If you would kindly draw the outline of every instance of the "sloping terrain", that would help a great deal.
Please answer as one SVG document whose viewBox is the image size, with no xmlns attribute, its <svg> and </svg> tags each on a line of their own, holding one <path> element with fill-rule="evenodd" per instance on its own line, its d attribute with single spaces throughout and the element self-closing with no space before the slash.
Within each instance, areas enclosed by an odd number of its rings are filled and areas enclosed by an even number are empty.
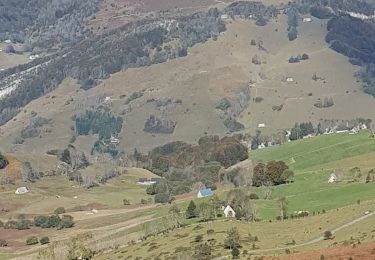
<svg viewBox="0 0 375 260">
<path fill-rule="evenodd" d="M 127 70 L 113 75 L 94 88 L 86 91 L 78 90 L 79 86 L 72 81 L 66 81 L 48 96 L 37 99 L 25 107 L 26 113 L 20 113 L 15 120 L 2 127 L 4 145 L 10 150 L 43 152 L 67 145 L 73 133 L 69 128 L 75 124 L 70 117 L 81 111 L 78 105 L 100 97 L 110 97 L 112 104 L 111 109 L 114 114 L 123 116 L 124 122 L 119 150 L 132 151 L 136 148 L 145 151 L 170 141 L 179 141 L 196 142 L 198 138 L 207 134 L 215 134 L 224 135 L 229 131 L 224 124 L 223 112 L 215 108 L 221 99 L 225 97 L 234 101 L 244 88 L 250 90 L 251 99 L 248 106 L 238 117 L 245 126 L 246 132 L 252 133 L 261 122 L 267 126 L 261 132 L 268 132 L 292 127 L 295 122 L 310 121 L 316 123 L 322 119 L 349 120 L 358 117 L 375 119 L 375 112 L 371 108 L 374 102 L 372 97 L 362 93 L 354 75 L 356 68 L 345 60 L 347 59 L 328 48 L 324 40 L 325 31 L 321 26 L 321 22 L 315 21 L 301 25 L 301 36 L 291 44 L 286 37 L 286 22 L 283 16 L 276 20 L 263 27 L 258 27 L 250 21 L 238 20 L 227 23 L 227 31 L 218 37 L 217 41 L 212 40 L 190 48 L 188 56 L 148 67 Z M 50 131 L 37 138 L 25 139 L 24 145 L 12 145 L 20 130 L 28 124 L 32 110 L 40 116 L 53 119 Z M 151 134 L 143 131 L 145 121 L 152 115 L 178 122 L 172 134 Z M 329 108 L 318 108 L 313 105 L 319 99 L 323 99 L 328 96 L 332 97 L 336 105 Z M 309 53 L 309 60 L 296 64 L 288 64 L 288 58 L 299 53 Z M 89 152 L 95 140 L 88 137 L 77 137 L 77 143 Z M 127 98 L 139 90 L 145 90 L 142 97 L 136 99 L 126 106 Z M 266 51 L 250 45 L 252 39 L 262 43 Z M 257 54 L 262 60 L 262 65 L 255 65 L 250 61 Z M 311 77 L 315 73 L 325 80 L 315 81 Z M 282 105 L 281 111 L 274 111 L 271 107 Z M 285 77 L 292 77 L 295 82 L 285 82 Z M 263 101 L 259 103 L 253 101 L 257 97 L 262 97 Z M 181 100 L 181 103 L 173 103 L 173 100 Z M 158 106 L 156 102 L 160 102 L 163 106 Z"/>
</svg>

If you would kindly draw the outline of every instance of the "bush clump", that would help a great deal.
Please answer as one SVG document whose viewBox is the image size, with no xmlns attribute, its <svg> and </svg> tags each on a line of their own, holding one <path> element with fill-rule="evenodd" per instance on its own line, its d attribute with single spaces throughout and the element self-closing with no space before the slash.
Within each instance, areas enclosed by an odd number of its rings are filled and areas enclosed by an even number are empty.
<svg viewBox="0 0 375 260">
<path fill-rule="evenodd" d="M 34 236 L 31 236 L 26 239 L 26 244 L 29 245 L 34 245 L 39 243 L 38 240 L 38 238 Z"/>
<path fill-rule="evenodd" d="M 39 241 L 41 245 L 42 243 L 42 245 L 50 243 L 50 241 L 49 237 L 45 236 L 46 237 L 42 237 Z"/>
</svg>

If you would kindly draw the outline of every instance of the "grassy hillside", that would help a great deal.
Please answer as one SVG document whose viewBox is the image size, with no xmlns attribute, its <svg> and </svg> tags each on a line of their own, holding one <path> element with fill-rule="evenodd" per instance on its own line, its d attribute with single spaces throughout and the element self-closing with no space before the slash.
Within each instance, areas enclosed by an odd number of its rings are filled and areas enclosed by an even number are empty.
<svg viewBox="0 0 375 260">
<path fill-rule="evenodd" d="M 324 135 L 313 138 L 305 139 L 292 142 L 279 146 L 272 147 L 265 149 L 251 152 L 250 156 L 255 162 L 260 161 L 283 160 L 298 174 L 305 170 L 323 165 L 327 163 L 359 155 L 363 155 L 375 151 L 375 141 L 370 131 L 363 131 L 353 136 L 347 133 L 328 135 Z"/>
<path fill-rule="evenodd" d="M 308 139 L 301 140 L 261 150 L 251 151 L 250 156 L 254 162 L 260 161 L 267 162 L 271 160 L 284 160 L 295 172 L 295 176 L 294 183 L 272 187 L 272 200 L 260 200 L 256 202 L 258 209 L 260 218 L 273 218 L 279 214 L 277 199 L 281 197 L 285 196 L 289 202 L 288 207 L 288 213 L 301 210 L 307 210 L 311 212 L 315 212 L 332 209 L 355 203 L 359 200 L 363 201 L 375 198 L 375 184 L 372 183 L 364 184 L 364 178 L 369 170 L 375 167 L 375 162 L 370 159 L 374 156 L 375 146 L 375 141 L 371 136 L 371 131 L 363 131 L 356 135 L 342 134 L 326 135 Z M 355 167 L 359 167 L 363 177 L 356 181 L 352 181 L 354 176 L 351 176 L 350 169 Z M 328 178 L 333 171 L 342 178 L 341 182 L 333 184 L 328 184 Z M 261 197 L 264 192 L 265 188 L 260 187 L 253 190 Z"/>
<path fill-rule="evenodd" d="M 355 205 L 348 207 L 307 218 L 296 220 L 292 220 L 268 222 L 260 222 L 250 223 L 228 220 L 204 223 L 198 223 L 185 228 L 181 228 L 163 235 L 159 235 L 137 244 L 124 248 L 120 248 L 110 253 L 97 257 L 97 259 L 133 259 L 137 256 L 147 259 L 154 257 L 160 257 L 160 259 L 174 259 L 172 256 L 182 259 L 193 252 L 195 247 L 201 243 L 208 243 L 212 249 L 212 255 L 217 257 L 221 256 L 230 255 L 230 250 L 224 249 L 223 245 L 227 230 L 235 226 L 239 231 L 240 235 L 242 256 L 241 259 L 247 259 L 250 255 L 266 255 L 276 253 L 284 253 L 286 248 L 290 247 L 293 239 L 297 245 L 311 240 L 322 235 L 323 230 L 332 230 L 360 216 L 373 203 L 368 203 L 363 205 Z M 346 239 L 347 241 L 352 237 L 356 241 L 358 240 L 362 242 L 371 241 L 372 232 L 366 227 L 375 221 L 375 217 L 371 217 L 353 226 L 338 232 L 334 241 L 323 241 L 308 246 L 308 248 L 327 247 L 335 243 L 342 244 Z M 257 236 L 259 241 L 255 243 L 249 239 L 250 233 L 252 237 Z M 198 234 L 203 236 L 202 242 L 194 242 Z M 307 247 L 300 247 L 293 250 L 299 251 Z M 213 230 L 213 234 L 207 234 L 207 230 Z M 248 255 L 245 254 L 244 250 L 248 251 Z M 281 248 L 278 250 L 271 250 L 276 248 Z M 253 244 L 256 246 L 254 251 Z"/>
</svg>

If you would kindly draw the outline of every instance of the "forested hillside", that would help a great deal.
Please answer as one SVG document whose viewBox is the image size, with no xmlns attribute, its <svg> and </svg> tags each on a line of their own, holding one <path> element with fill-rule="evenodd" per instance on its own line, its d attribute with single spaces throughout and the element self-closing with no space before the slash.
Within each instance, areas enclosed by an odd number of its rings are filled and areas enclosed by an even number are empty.
<svg viewBox="0 0 375 260">
<path fill-rule="evenodd" d="M 79 41 L 89 34 L 88 29 L 84 27 L 83 23 L 85 19 L 96 12 L 99 4 L 100 0 L 66 0 L 62 1 L 58 0 L 4 0 L 0 2 L 0 42 L 9 39 L 14 42 L 26 42 L 30 48 L 36 47 L 47 48 L 59 44 L 65 45 L 74 43 Z"/>
<path fill-rule="evenodd" d="M 3 124 L 14 116 L 22 106 L 52 90 L 68 76 L 83 82 L 89 80 L 96 81 L 107 78 L 111 74 L 129 68 L 141 67 L 164 62 L 168 60 L 187 55 L 187 49 L 197 43 L 203 42 L 225 30 L 225 26 L 218 16 L 218 12 L 210 12 L 206 13 L 202 12 L 175 20 L 167 20 L 162 23 L 156 20 L 146 20 L 129 24 L 103 35 L 92 37 L 64 51 L 36 61 L 0 72 L 0 90 L 7 88 L 13 88 L 12 94 L 4 99 L 0 105 L 0 124 Z"/>
</svg>

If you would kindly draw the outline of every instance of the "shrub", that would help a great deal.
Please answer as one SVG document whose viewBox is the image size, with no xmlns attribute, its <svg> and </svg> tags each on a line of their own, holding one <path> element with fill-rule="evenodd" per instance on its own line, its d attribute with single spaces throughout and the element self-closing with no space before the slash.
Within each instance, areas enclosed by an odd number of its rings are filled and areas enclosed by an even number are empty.
<svg viewBox="0 0 375 260">
<path fill-rule="evenodd" d="M 226 98 L 222 98 L 216 106 L 216 109 L 221 109 L 219 110 L 226 111 L 230 106 L 231 108 L 231 104 L 230 101 Z"/>
<path fill-rule="evenodd" d="M 327 231 L 324 232 L 323 236 L 324 240 L 332 239 L 333 235 L 332 232 L 327 230 Z"/>
<path fill-rule="evenodd" d="M 257 97 L 254 99 L 255 103 L 259 103 L 263 101 L 264 99 L 263 98 L 258 96 L 259 97 Z"/>
<path fill-rule="evenodd" d="M 73 227 L 74 225 L 73 217 L 69 215 L 63 215 L 63 217 L 62 217 L 58 226 L 58 229 L 69 228 Z"/>
<path fill-rule="evenodd" d="M 64 207 L 59 207 L 54 210 L 54 214 L 59 214 L 57 215 L 61 214 L 64 214 L 66 212 Z"/>
<path fill-rule="evenodd" d="M 38 238 L 34 236 L 30 236 L 32 237 L 28 237 L 26 240 L 26 244 L 29 245 L 33 245 L 38 244 Z"/>
<path fill-rule="evenodd" d="M 15 227 L 16 229 L 21 230 L 29 229 L 30 222 L 28 220 L 22 219 L 18 221 Z"/>
<path fill-rule="evenodd" d="M 85 80 L 81 83 L 81 84 L 80 88 L 84 90 L 87 90 L 94 87 L 96 84 L 95 80 L 94 80 L 90 78 Z"/>
<path fill-rule="evenodd" d="M 203 236 L 199 234 L 199 235 L 196 236 L 194 240 L 194 242 L 199 242 L 203 241 Z"/>
<path fill-rule="evenodd" d="M 8 164 L 8 162 L 4 156 L 0 153 L 0 169 L 1 169 L 5 168 Z"/>
<path fill-rule="evenodd" d="M 236 245 L 235 248 L 234 246 L 231 252 L 231 256 L 232 254 L 233 259 L 237 259 L 239 257 L 240 253 L 240 251 Z"/>
<path fill-rule="evenodd" d="M 302 56 L 302 60 L 308 60 L 309 58 L 308 54 L 304 53 Z"/>
<path fill-rule="evenodd" d="M 41 215 L 34 217 L 34 225 L 38 227 L 40 227 L 48 221 L 48 217 L 46 216 Z"/>
<path fill-rule="evenodd" d="M 6 247 L 8 244 L 6 240 L 4 239 L 0 239 L 0 247 Z"/>
<path fill-rule="evenodd" d="M 14 229 L 16 228 L 17 222 L 13 220 L 11 220 L 7 221 L 4 225 L 4 229 Z"/>
<path fill-rule="evenodd" d="M 6 45 L 4 49 L 4 52 L 7 53 L 15 53 L 16 52 L 13 46 L 11 45 Z"/>
<path fill-rule="evenodd" d="M 123 199 L 123 205 L 130 205 L 131 204 L 129 200 L 127 199 Z"/>
<path fill-rule="evenodd" d="M 155 203 L 167 203 L 169 200 L 169 194 L 165 193 L 159 193 L 155 195 Z"/>
<path fill-rule="evenodd" d="M 48 244 L 50 242 L 49 237 L 45 236 L 46 237 L 42 237 L 39 242 L 41 243 L 39 244 L 45 245 L 43 244 Z"/>
<path fill-rule="evenodd" d="M 249 196 L 250 199 L 259 199 L 259 196 L 257 194 L 253 193 L 252 192 Z"/>
</svg>

